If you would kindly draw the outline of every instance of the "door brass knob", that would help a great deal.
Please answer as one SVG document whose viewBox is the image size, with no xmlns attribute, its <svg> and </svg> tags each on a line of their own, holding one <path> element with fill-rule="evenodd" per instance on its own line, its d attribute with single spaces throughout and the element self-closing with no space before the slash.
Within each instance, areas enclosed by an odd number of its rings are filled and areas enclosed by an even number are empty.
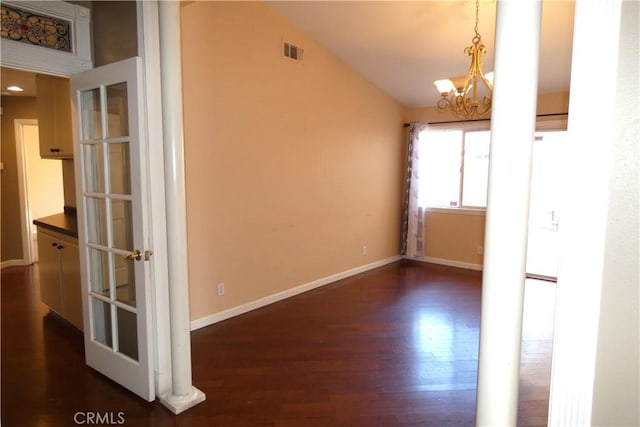
<svg viewBox="0 0 640 427">
<path fill-rule="evenodd" d="M 134 260 L 139 261 L 142 259 L 142 255 L 141 251 L 136 249 L 135 251 L 123 257 L 126 260 Z"/>
</svg>

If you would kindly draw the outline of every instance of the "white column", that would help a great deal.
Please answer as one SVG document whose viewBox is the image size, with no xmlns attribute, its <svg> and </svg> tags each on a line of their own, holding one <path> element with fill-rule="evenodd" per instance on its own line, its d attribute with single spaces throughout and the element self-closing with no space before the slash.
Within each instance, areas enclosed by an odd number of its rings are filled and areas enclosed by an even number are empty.
<svg viewBox="0 0 640 427">
<path fill-rule="evenodd" d="M 519 371 L 529 206 L 531 163 L 536 116 L 541 4 L 540 0 L 500 0 L 497 5 L 493 103 L 492 108 L 490 165 L 483 278 L 476 422 L 477 426 L 515 426 L 517 417 Z"/>
<path fill-rule="evenodd" d="M 161 61 L 162 104 L 165 165 L 165 187 L 166 199 L 170 321 L 171 349 L 171 372 L 172 384 L 170 393 L 161 396 L 160 400 L 164 405 L 177 414 L 205 400 L 205 395 L 192 385 L 191 363 L 188 267 L 187 259 L 185 177 L 184 170 L 184 143 L 183 138 L 180 27 L 180 1 L 159 1 L 159 12 Z"/>
<path fill-rule="evenodd" d="M 159 26 L 158 5 L 156 1 L 137 2 L 138 29 L 138 55 L 144 58 L 144 77 L 146 112 L 146 129 L 148 141 L 146 155 L 148 160 L 150 203 L 149 218 L 151 222 L 153 240 L 152 244 L 153 252 L 152 274 L 154 310 L 153 315 L 155 351 L 154 356 L 156 396 L 164 395 L 171 390 L 170 365 L 170 337 L 168 277 L 167 260 L 165 188 L 164 183 L 164 154 L 161 146 L 163 139 L 162 128 L 152 125 L 162 121 L 160 67 Z"/>
</svg>

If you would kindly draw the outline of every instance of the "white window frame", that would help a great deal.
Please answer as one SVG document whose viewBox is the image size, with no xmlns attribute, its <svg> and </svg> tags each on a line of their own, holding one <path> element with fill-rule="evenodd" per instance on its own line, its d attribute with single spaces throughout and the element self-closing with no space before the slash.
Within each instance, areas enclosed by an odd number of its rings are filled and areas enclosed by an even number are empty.
<svg viewBox="0 0 640 427">
<path fill-rule="evenodd" d="M 460 206 L 455 207 L 451 206 L 431 207 L 425 207 L 427 212 L 470 215 L 485 215 L 486 211 L 486 207 L 471 207 L 462 205 L 462 190 L 464 183 L 464 133 L 468 132 L 487 131 L 491 131 L 491 124 L 490 120 L 479 120 L 468 122 L 453 122 L 433 124 L 429 125 L 429 130 L 458 130 L 463 131 L 462 151 L 461 155 L 460 184 L 459 194 L 458 194 Z M 536 132 L 543 131 L 567 131 L 567 120 L 568 116 L 565 114 L 553 114 L 546 116 L 538 116 L 536 120 Z"/>
<path fill-rule="evenodd" d="M 454 122 L 434 124 L 429 126 L 429 131 L 434 130 L 457 130 L 463 132 L 462 138 L 460 170 L 460 179 L 458 195 L 459 206 L 443 206 L 433 207 L 425 206 L 426 212 L 435 212 L 474 215 L 485 215 L 486 207 L 474 207 L 462 205 L 462 194 L 464 182 L 464 137 L 467 132 L 490 131 L 490 120 L 481 120 L 471 122 Z"/>
</svg>

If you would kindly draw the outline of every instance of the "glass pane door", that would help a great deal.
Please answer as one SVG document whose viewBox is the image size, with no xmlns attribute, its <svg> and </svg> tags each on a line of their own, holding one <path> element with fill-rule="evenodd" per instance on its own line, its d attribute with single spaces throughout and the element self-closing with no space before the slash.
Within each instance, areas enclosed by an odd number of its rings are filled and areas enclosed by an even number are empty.
<svg viewBox="0 0 640 427">
<path fill-rule="evenodd" d="M 76 127 L 78 138 L 77 158 L 80 164 L 75 172 L 81 176 L 82 194 L 79 209 L 81 256 L 83 267 L 83 294 L 85 305 L 85 345 L 87 364 L 149 400 L 153 398 L 151 367 L 149 352 L 150 344 L 148 328 L 150 322 L 147 298 L 148 279 L 144 263 L 150 260 L 151 250 L 145 250 L 144 184 L 140 177 L 145 169 L 139 123 L 140 96 L 139 92 L 140 58 L 133 58 L 78 74 L 72 80 L 78 123 Z"/>
<path fill-rule="evenodd" d="M 92 310 L 92 319 L 90 331 L 92 339 L 134 360 L 139 359 L 137 350 L 135 282 L 134 265 L 136 259 L 129 255 L 134 252 L 133 226 L 131 206 L 132 202 L 129 157 L 128 94 L 126 81 L 80 92 L 80 109 L 84 121 L 82 129 L 81 142 L 85 165 L 84 172 L 87 233 L 89 237 L 88 247 L 90 264 L 89 275 L 90 288 L 89 297 Z"/>
</svg>

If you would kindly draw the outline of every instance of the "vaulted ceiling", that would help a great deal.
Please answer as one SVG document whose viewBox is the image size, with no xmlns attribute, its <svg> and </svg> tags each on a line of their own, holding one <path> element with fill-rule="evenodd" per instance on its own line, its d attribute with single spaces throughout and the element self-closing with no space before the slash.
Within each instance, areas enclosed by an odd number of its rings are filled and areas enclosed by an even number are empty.
<svg viewBox="0 0 640 427">
<path fill-rule="evenodd" d="M 463 0 L 423 1 L 268 1 L 270 6 L 403 105 L 411 107 L 434 106 L 440 96 L 431 82 L 435 80 L 465 74 L 469 66 L 469 60 L 463 49 L 470 45 L 474 35 L 475 1 Z M 566 0 L 543 0 L 539 80 L 539 94 L 569 91 L 573 26 L 574 2 Z M 493 70 L 496 5 L 495 0 L 480 0 L 478 31 L 488 51 L 485 60 L 485 73 Z"/>
<path fill-rule="evenodd" d="M 464 74 L 470 65 L 463 48 L 471 44 L 474 24 L 475 2 L 470 0 L 412 1 L 344 1 L 268 1 L 267 4 L 400 103 L 409 107 L 435 106 L 439 96 L 432 82 L 438 79 Z M 539 80 L 539 94 L 569 91 L 573 25 L 574 2 L 567 0 L 543 0 Z M 488 51 L 485 60 L 485 72 L 493 70 L 496 4 L 495 0 L 480 0 L 478 30 Z M 3 90 L 5 82 L 27 80 L 27 85 L 32 86 L 33 76 L 2 69 Z M 32 95 L 31 90 L 26 90 L 24 95 Z"/>
</svg>

